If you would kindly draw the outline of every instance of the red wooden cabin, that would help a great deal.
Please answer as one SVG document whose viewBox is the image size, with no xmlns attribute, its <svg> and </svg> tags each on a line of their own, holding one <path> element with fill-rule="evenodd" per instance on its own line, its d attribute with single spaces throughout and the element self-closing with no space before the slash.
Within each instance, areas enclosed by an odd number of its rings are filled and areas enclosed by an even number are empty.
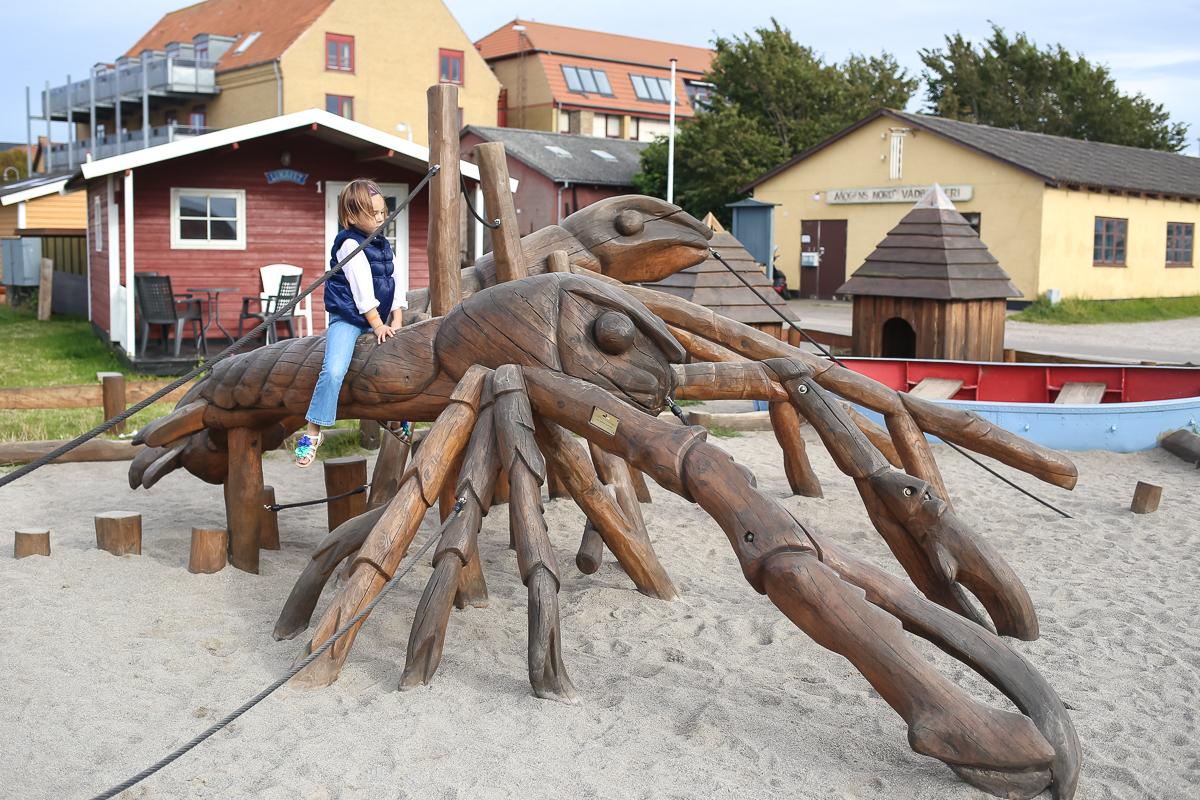
<svg viewBox="0 0 1200 800">
<path fill-rule="evenodd" d="M 243 296 L 258 296 L 263 289 L 259 268 L 283 262 L 304 269 L 302 285 L 306 287 L 328 268 L 330 248 L 337 231 L 336 198 L 344 183 L 366 176 L 380 182 L 391 208 L 422 180 L 427 170 L 428 149 L 321 110 L 311 109 L 84 164 L 66 189 L 88 192 L 90 318 L 98 335 L 108 343 L 120 343 L 119 351 L 144 371 L 170 373 L 182 370 L 154 341 L 143 359 L 128 288 L 137 272 L 169 276 L 176 295 L 195 287 L 236 288 L 218 297 L 219 315 L 208 330 L 210 354 L 228 345 L 215 323 L 236 334 Z M 429 285 L 426 249 L 428 230 L 428 196 L 423 190 L 397 219 L 389 235 L 395 249 L 397 273 L 407 270 L 410 290 Z M 320 334 L 326 328 L 322 289 L 312 295 L 312 332 Z M 474 165 L 463 163 L 461 169 L 472 185 L 479 176 Z M 205 302 L 206 320 L 210 311 L 205 293 L 191 293 Z"/>
</svg>

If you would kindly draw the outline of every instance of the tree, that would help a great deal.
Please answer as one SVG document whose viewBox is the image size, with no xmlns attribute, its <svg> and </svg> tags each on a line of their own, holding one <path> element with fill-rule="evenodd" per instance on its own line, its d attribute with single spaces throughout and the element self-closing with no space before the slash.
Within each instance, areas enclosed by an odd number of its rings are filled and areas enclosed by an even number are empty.
<svg viewBox="0 0 1200 800">
<path fill-rule="evenodd" d="M 24 148 L 14 148 L 7 151 L 0 152 L 0 183 L 9 183 L 27 178 L 27 156 Z M 14 168 L 16 173 L 14 177 Z"/>
<path fill-rule="evenodd" d="M 679 123 L 676 139 L 675 202 L 697 217 L 711 211 L 726 225 L 732 217 L 725 204 L 741 199 L 736 190 L 776 165 L 826 139 L 845 126 L 882 107 L 903 108 L 917 88 L 917 80 L 908 77 L 889 53 L 876 57 L 853 55 L 843 64 L 826 63 L 822 57 L 793 40 L 790 32 L 773 19 L 771 28 L 760 28 L 744 37 L 716 38 L 714 61 L 704 80 L 713 85 L 711 104 Z M 661 136 L 641 154 L 642 172 L 634 176 L 635 184 L 642 193 L 665 198 L 667 154 L 667 140 Z"/>
<path fill-rule="evenodd" d="M 1011 39 L 993 22 L 991 38 L 979 49 L 959 33 L 946 37 L 946 49 L 921 49 L 929 112 L 943 117 L 998 127 L 1143 148 L 1178 152 L 1186 146 L 1188 126 L 1182 122 L 1171 123 L 1168 112 L 1139 93 L 1132 96 L 1121 93 L 1106 67 L 1090 63 L 1082 54 L 1073 57 L 1061 44 L 1040 49 L 1022 33 Z"/>
</svg>

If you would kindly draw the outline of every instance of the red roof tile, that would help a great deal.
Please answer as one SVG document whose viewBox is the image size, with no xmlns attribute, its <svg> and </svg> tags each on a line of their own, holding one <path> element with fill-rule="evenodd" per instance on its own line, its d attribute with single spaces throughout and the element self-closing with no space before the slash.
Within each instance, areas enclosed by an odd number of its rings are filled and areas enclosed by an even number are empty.
<svg viewBox="0 0 1200 800">
<path fill-rule="evenodd" d="M 476 42 L 485 60 L 491 60 L 517 53 L 521 49 L 534 49 L 559 54 L 570 54 L 603 60 L 629 62 L 639 64 L 661 64 L 668 69 L 670 57 L 678 58 L 677 70 L 701 74 L 709 69 L 714 53 L 708 49 L 535 22 L 516 19 Z M 525 26 L 524 42 L 519 41 L 519 32 L 512 30 L 513 25 Z"/>
<path fill-rule="evenodd" d="M 239 37 L 239 41 L 220 60 L 217 71 L 221 72 L 279 58 L 303 32 L 313 25 L 334 0 L 208 0 L 167 14 L 126 53 L 135 57 L 144 49 L 162 50 L 171 41 L 189 43 L 196 34 L 204 33 Z M 243 37 L 261 31 L 260 36 L 240 55 L 233 53 Z"/>
</svg>

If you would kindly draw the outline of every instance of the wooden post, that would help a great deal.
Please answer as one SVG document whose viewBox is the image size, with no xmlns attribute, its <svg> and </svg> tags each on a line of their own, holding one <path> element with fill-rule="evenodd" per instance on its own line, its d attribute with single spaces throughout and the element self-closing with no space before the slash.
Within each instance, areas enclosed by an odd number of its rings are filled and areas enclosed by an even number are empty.
<svg viewBox="0 0 1200 800">
<path fill-rule="evenodd" d="M 221 528 L 211 528 L 193 527 L 188 571 L 194 574 L 209 574 L 217 572 L 224 568 L 227 562 L 228 532 Z"/>
<path fill-rule="evenodd" d="M 346 493 L 367 483 L 366 458 L 360 455 L 329 459 L 324 461 L 324 474 L 327 497 Z M 345 522 L 366 512 L 367 498 L 366 491 L 338 500 L 331 501 L 327 504 L 328 518 L 328 530 L 331 532 Z"/>
<path fill-rule="evenodd" d="M 228 431 L 228 475 L 225 485 L 227 524 L 229 535 L 229 563 L 241 570 L 256 574 L 259 570 L 259 552 L 263 515 L 262 502 L 264 488 L 261 457 L 262 453 L 261 432 L 247 428 L 233 428 Z"/>
<path fill-rule="evenodd" d="M 102 378 L 103 411 L 105 420 L 111 419 L 127 409 L 126 382 L 123 374 L 117 373 L 114 374 L 105 374 Z M 126 422 L 122 421 L 111 428 L 110 432 L 116 434 L 123 433 L 126 429 Z"/>
<path fill-rule="evenodd" d="M 1144 482 L 1138 480 L 1130 509 L 1135 513 L 1142 514 L 1157 512 L 1161 497 L 1162 487 Z"/>
<path fill-rule="evenodd" d="M 381 438 L 379 450 L 371 477 L 371 485 L 367 505 L 369 511 L 391 502 L 399 489 L 409 454 L 409 446 L 402 443 L 394 436 L 384 433 Z"/>
<path fill-rule="evenodd" d="M 278 512 L 269 510 L 265 507 L 276 503 L 275 491 L 272 486 L 264 486 L 262 497 L 262 511 L 263 519 L 260 531 L 260 548 L 277 551 L 281 549 L 278 522 Z"/>
<path fill-rule="evenodd" d="M 15 530 L 14 547 L 14 558 L 19 559 L 27 556 L 36 555 L 50 556 L 50 548 L 49 529 L 29 529 Z"/>
<path fill-rule="evenodd" d="M 38 321 L 49 321 L 51 316 L 53 273 L 53 259 L 41 258 L 40 273 L 38 307 Z"/>
<path fill-rule="evenodd" d="M 565 250 L 554 250 L 547 257 L 548 270 L 551 272 L 571 272 L 568 254 Z"/>
<path fill-rule="evenodd" d="M 377 450 L 380 448 L 381 436 L 380 423 L 375 420 L 362 419 L 360 422 L 360 446 L 366 450 Z"/>
<path fill-rule="evenodd" d="M 140 514 L 129 512 L 115 511 L 102 513 L 95 516 L 95 526 L 97 541 L 97 547 L 118 556 L 130 553 L 141 555 L 142 518 Z"/>
<path fill-rule="evenodd" d="M 459 234 L 461 193 L 460 176 L 458 86 L 441 82 L 427 89 L 429 150 L 429 165 L 440 165 L 441 169 L 431 180 L 428 187 L 429 203 L 428 252 L 430 310 L 433 317 L 443 316 L 461 302 L 462 291 Z"/>
<path fill-rule="evenodd" d="M 474 151 L 480 174 L 487 218 L 500 220 L 500 228 L 492 231 L 492 240 L 497 283 L 528 277 L 528 273 L 520 240 L 520 235 L 514 203 L 512 198 L 504 144 L 500 142 L 489 142 L 476 145 Z"/>
</svg>

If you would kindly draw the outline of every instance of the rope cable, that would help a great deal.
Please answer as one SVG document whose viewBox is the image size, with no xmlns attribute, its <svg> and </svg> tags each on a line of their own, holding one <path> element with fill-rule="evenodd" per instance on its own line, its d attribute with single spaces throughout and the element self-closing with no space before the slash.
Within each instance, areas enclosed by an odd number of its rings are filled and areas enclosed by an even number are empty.
<svg viewBox="0 0 1200 800">
<path fill-rule="evenodd" d="M 419 550 L 409 558 L 408 563 L 387 582 L 371 602 L 301 662 L 237 709 L 156 763 L 123 782 L 96 796 L 92 800 L 108 800 L 159 771 L 209 738 L 267 697 L 319 657 L 367 615 L 411 569 L 420 560 L 422 555 L 437 541 L 448 526 L 458 516 L 465 504 L 465 498 L 458 498 L 447 518 L 434 532 Z"/>
<path fill-rule="evenodd" d="M 264 504 L 264 509 L 274 512 L 282 510 L 328 503 L 337 500 L 353 496 L 365 492 L 371 484 L 367 483 L 347 492 L 340 494 L 319 499 L 288 504 L 276 504 L 268 505 Z"/>
<path fill-rule="evenodd" d="M 501 222 L 499 218 L 495 219 L 494 223 L 490 223 L 485 220 L 476 212 L 470 199 L 469 198 L 470 194 L 467 188 L 465 178 L 460 172 L 460 181 L 462 188 L 464 200 L 471 215 L 479 222 L 489 229 L 499 229 Z"/>
<path fill-rule="evenodd" d="M 198 376 L 213 369 L 217 364 L 235 354 L 243 345 L 263 331 L 274 325 L 279 317 L 284 316 L 300 302 L 331 277 L 341 271 L 348 262 L 357 255 L 381 233 L 416 196 L 440 169 L 440 165 L 434 165 L 403 202 L 352 252 L 286 305 L 269 314 L 260 324 L 213 359 L 204 363 L 157 392 L 86 433 L 79 436 L 47 454 L 0 478 L 0 489 L 62 456 L 161 399 Z"/>
</svg>

